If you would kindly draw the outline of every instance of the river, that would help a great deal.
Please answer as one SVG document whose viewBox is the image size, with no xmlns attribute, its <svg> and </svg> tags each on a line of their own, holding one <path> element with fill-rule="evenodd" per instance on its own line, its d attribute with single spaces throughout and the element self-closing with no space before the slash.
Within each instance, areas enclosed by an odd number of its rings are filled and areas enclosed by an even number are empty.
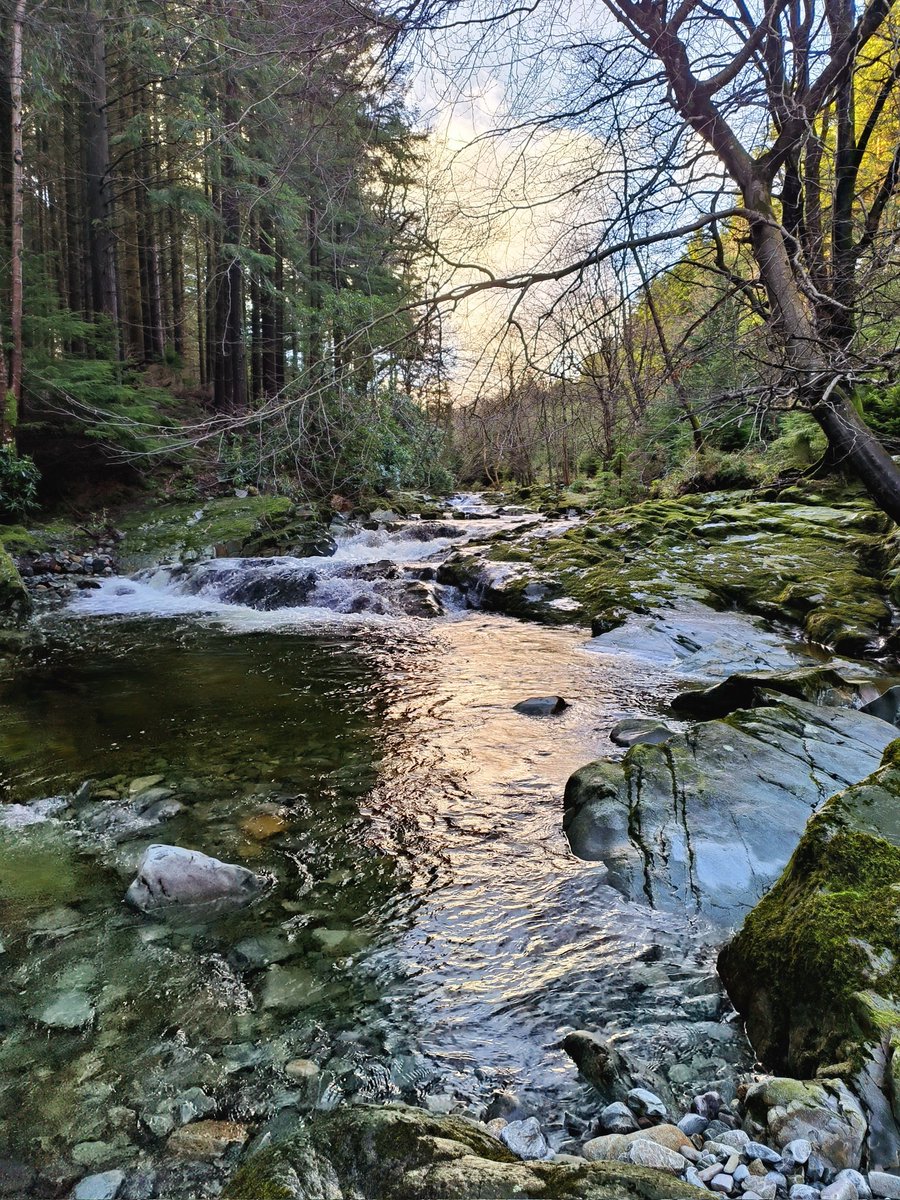
<svg viewBox="0 0 900 1200">
<path fill-rule="evenodd" d="M 660 913 L 626 901 L 603 882 L 603 870 L 572 855 L 562 833 L 562 794 L 568 775 L 591 759 L 615 752 L 608 731 L 623 716 L 660 714 L 682 682 L 671 666 L 627 649 L 600 650 L 578 627 L 529 624 L 465 607 L 457 594 L 432 582 L 435 566 L 452 546 L 527 518 L 494 517 L 473 497 L 458 500 L 453 529 L 417 530 L 412 523 L 343 533 L 334 559 L 221 560 L 109 580 L 42 621 L 29 656 L 0 685 L 0 759 L 10 802 L 82 790 L 76 813 L 0 835 L 3 967 L 0 989 L 0 1121 L 8 1130 L 7 1153 L 43 1162 L 72 1157 L 84 1168 L 126 1162 L 171 1125 L 174 1102 L 188 1094 L 197 1109 L 257 1120 L 295 1100 L 283 1063 L 300 1055 L 318 1063 L 316 1102 L 402 1098 L 433 1108 L 478 1112 L 496 1088 L 512 1089 L 539 1113 L 552 1141 L 564 1143 L 564 1110 L 592 1114 L 596 1105 L 558 1044 L 571 1027 L 599 1030 L 626 1050 L 652 1084 L 672 1092 L 727 1079 L 748 1064 L 746 1046 L 713 974 L 719 931 L 695 917 Z M 271 884 L 262 900 L 236 914 L 196 923 L 152 921 L 121 902 L 142 849 L 154 841 L 188 846 L 265 873 Z M 120 837 L 102 816 L 118 810 L 143 776 L 178 808 L 156 831 Z M 76 995 L 91 1013 L 79 1027 L 47 1026 L 45 1006 Z M 528 696 L 560 694 L 570 702 L 563 714 L 542 718 L 521 715 L 512 706 Z M 431 605 L 439 615 L 408 615 Z"/>
</svg>

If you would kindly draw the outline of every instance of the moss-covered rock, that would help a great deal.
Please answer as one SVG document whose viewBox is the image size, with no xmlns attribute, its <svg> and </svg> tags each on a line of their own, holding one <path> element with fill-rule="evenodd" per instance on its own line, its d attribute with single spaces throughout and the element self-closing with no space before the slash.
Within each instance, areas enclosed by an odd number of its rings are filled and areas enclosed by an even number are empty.
<svg viewBox="0 0 900 1200">
<path fill-rule="evenodd" d="M 0 629 L 16 628 L 24 623 L 30 611 L 30 599 L 15 564 L 7 551 L 0 544 Z"/>
<path fill-rule="evenodd" d="M 900 596 L 900 546 L 889 518 L 860 499 L 843 504 L 809 501 L 761 500 L 748 493 L 720 492 L 668 500 L 652 500 L 613 512 L 593 516 L 556 536 L 506 535 L 480 556 L 468 553 L 455 564 L 456 580 L 495 609 L 543 619 L 542 612 L 522 603 L 526 588 L 544 586 L 574 604 L 568 616 L 593 621 L 599 630 L 620 623 L 623 613 L 643 612 L 692 599 L 717 608 L 738 607 L 767 618 L 795 621 L 811 640 L 854 654 L 876 644 L 892 623 L 888 595 L 892 586 Z M 509 565 L 521 561 L 518 571 Z"/>
<path fill-rule="evenodd" d="M 242 554 L 247 546 L 250 553 L 273 552 L 277 546 L 287 551 L 300 535 L 298 523 L 303 526 L 303 538 L 307 536 L 312 513 L 299 516 L 292 501 L 284 496 L 257 495 L 242 497 L 224 497 L 190 503 L 160 505 L 150 512 L 142 510 L 120 517 L 119 525 L 125 536 L 120 545 L 120 557 L 128 569 L 155 562 L 212 552 L 217 548 L 234 555 Z"/>
<path fill-rule="evenodd" d="M 458 1117 L 435 1117 L 417 1109 L 392 1106 L 347 1108 L 314 1117 L 306 1133 L 247 1159 L 225 1190 L 224 1200 L 515 1200 L 699 1200 L 707 1194 L 661 1172 L 618 1162 L 522 1162 L 481 1126 Z"/>
<path fill-rule="evenodd" d="M 864 781 L 832 797 L 812 819 L 782 876 L 749 914 L 737 936 L 720 952 L 719 969 L 732 1000 L 745 1018 L 748 1034 L 763 1063 L 774 1070 L 807 1076 L 841 1062 L 849 1072 L 863 1064 L 871 1044 L 900 1042 L 900 740 L 886 749 L 882 766 Z"/>
<path fill-rule="evenodd" d="M 605 863 L 609 883 L 631 899 L 644 899 L 658 908 L 700 910 L 729 923 L 752 906 L 783 870 L 814 809 L 837 789 L 864 778 L 878 763 L 885 746 L 897 735 L 893 725 L 852 709 L 822 707 L 785 696 L 770 696 L 767 707 L 737 710 L 724 719 L 705 722 L 658 745 L 635 745 L 621 761 L 597 761 L 574 773 L 566 786 L 564 826 L 571 846 L 580 857 Z"/>
</svg>

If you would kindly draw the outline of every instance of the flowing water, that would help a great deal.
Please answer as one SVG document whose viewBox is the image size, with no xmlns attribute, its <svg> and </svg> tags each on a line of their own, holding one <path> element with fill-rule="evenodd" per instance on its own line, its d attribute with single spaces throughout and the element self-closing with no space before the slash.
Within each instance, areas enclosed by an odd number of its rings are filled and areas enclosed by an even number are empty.
<svg viewBox="0 0 900 1200">
<path fill-rule="evenodd" d="M 571 1027 L 597 1028 L 623 1045 L 655 1085 L 673 1090 L 729 1077 L 747 1053 L 713 977 L 716 932 L 699 921 L 630 904 L 603 883 L 602 869 L 573 857 L 562 834 L 562 792 L 571 771 L 612 749 L 608 730 L 620 716 L 660 713 L 679 684 L 676 673 L 652 656 L 592 648 L 581 629 L 528 624 L 463 608 L 459 595 L 434 583 L 435 566 L 456 542 L 512 523 L 476 505 L 478 520 L 347 532 L 332 559 L 214 560 L 105 582 L 44 623 L 31 655 L 0 687 L 0 764 L 12 803 L 71 792 L 90 779 L 75 805 L 55 819 L 0 833 L 0 1116 L 9 1153 L 45 1164 L 62 1159 L 84 1169 L 129 1163 L 180 1120 L 208 1111 L 257 1120 L 299 1100 L 282 1067 L 298 1055 L 317 1062 L 316 1103 L 393 1098 L 475 1111 L 497 1087 L 512 1087 L 532 1103 L 559 1144 L 564 1108 L 593 1107 L 558 1043 Z M 142 850 L 153 841 L 188 846 L 266 874 L 265 896 L 247 909 L 194 924 L 145 918 L 121 902 Z M 128 826 L 128 795 L 155 787 L 176 811 L 150 832 Z M 512 706 L 529 695 L 565 695 L 572 707 L 550 719 L 520 715 Z M 82 1019 L 53 1020 L 74 1007 Z"/>
</svg>

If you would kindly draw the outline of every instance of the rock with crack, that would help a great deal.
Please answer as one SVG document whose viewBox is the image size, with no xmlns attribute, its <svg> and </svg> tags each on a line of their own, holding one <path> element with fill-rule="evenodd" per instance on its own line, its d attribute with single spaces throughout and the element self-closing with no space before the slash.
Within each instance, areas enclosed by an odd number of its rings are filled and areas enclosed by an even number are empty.
<svg viewBox="0 0 900 1200">
<path fill-rule="evenodd" d="M 619 762 L 601 761 L 587 765 L 570 778 L 565 793 L 565 829 L 574 853 L 605 864 L 609 883 L 631 899 L 643 899 L 664 910 L 690 908 L 729 923 L 751 908 L 784 868 L 815 808 L 836 791 L 862 779 L 875 768 L 896 730 L 886 722 L 855 710 L 824 707 L 789 697 L 775 697 L 779 702 L 731 713 L 726 719 L 702 723 L 660 745 L 637 745 Z"/>
</svg>

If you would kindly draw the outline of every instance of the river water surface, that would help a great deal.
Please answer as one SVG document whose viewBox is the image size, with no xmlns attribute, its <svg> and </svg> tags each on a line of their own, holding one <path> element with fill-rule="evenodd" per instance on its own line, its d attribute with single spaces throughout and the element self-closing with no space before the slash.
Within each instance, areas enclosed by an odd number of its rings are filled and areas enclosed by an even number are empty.
<svg viewBox="0 0 900 1200">
<path fill-rule="evenodd" d="M 210 563 L 109 581 L 43 622 L 31 654 L 0 686 L 0 763 L 11 802 L 71 792 L 90 779 L 74 809 L 42 824 L 1 832 L 0 1116 L 9 1153 L 45 1164 L 61 1159 L 87 1169 L 132 1162 L 187 1114 L 259 1119 L 299 1100 L 282 1066 L 299 1055 L 317 1062 L 316 1103 L 395 1098 L 475 1112 L 497 1087 L 512 1088 L 534 1106 L 559 1145 L 564 1108 L 590 1110 L 592 1102 L 558 1043 L 569 1028 L 590 1027 L 619 1042 L 656 1086 L 678 1090 L 724 1078 L 746 1063 L 745 1048 L 713 975 L 716 932 L 696 918 L 660 914 L 627 902 L 603 882 L 602 868 L 574 858 L 562 834 L 562 793 L 571 772 L 613 750 L 608 731 L 621 716 L 661 713 L 679 684 L 677 673 L 650 657 L 593 648 L 580 628 L 531 624 L 464 608 L 458 596 L 429 582 L 435 565 L 456 539 L 401 529 L 348 532 L 333 559 Z M 195 925 L 149 920 L 121 901 L 141 852 L 152 841 L 188 846 L 267 874 L 271 887 L 253 907 Z M 142 776 L 182 806 L 152 834 L 118 837 L 97 814 L 117 811 Z M 264 608 L 241 602 L 242 589 L 253 574 L 281 579 L 282 604 Z M 520 715 L 512 706 L 524 697 L 564 695 L 571 707 L 550 719 Z M 74 998 L 89 1008 L 84 1023 L 69 1028 L 46 1020 L 47 1007 Z M 411 617 L 402 596 L 411 587 L 444 615 Z M 472 539 L 498 522 L 459 521 L 458 532 Z"/>
</svg>

